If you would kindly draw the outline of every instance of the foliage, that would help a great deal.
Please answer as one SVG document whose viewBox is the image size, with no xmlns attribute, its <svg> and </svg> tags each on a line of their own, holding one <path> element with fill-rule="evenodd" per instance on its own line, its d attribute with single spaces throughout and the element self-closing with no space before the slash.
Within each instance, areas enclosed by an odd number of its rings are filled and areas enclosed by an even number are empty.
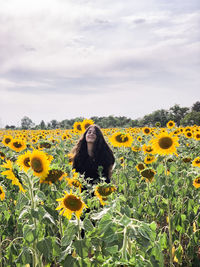
<svg viewBox="0 0 200 267">
<path fill-rule="evenodd" d="M 6 198 L 0 202 L 0 266 L 16 267 L 29 265 L 34 267 L 39 266 L 108 266 L 112 267 L 119 266 L 185 266 L 198 266 L 199 260 L 200 217 L 199 202 L 199 189 L 194 187 L 193 181 L 199 174 L 199 167 L 192 166 L 192 161 L 199 156 L 200 146 L 199 140 L 188 138 L 183 133 L 179 133 L 179 146 L 176 154 L 170 154 L 165 156 L 154 154 L 157 160 L 148 165 L 148 169 L 154 170 L 155 175 L 151 183 L 143 178 L 136 167 L 140 162 L 144 163 L 145 154 L 142 146 L 148 144 L 154 135 L 153 131 L 159 132 L 164 129 L 152 128 L 150 134 L 145 136 L 141 128 L 125 128 L 123 132 L 132 135 L 134 139 L 132 147 L 112 147 L 115 156 L 116 162 L 112 177 L 112 184 L 117 188 L 106 200 L 106 205 L 102 206 L 94 193 L 94 188 L 84 180 L 84 176 L 73 173 L 68 154 L 80 135 L 72 132 L 59 129 L 50 131 L 9 131 L 10 134 L 26 137 L 27 146 L 26 150 L 37 149 L 41 143 L 47 143 L 51 145 L 42 148 L 45 153 L 52 156 L 51 168 L 60 169 L 66 174 L 63 179 L 51 184 L 41 183 L 30 168 L 27 173 L 21 169 L 16 160 L 23 152 L 16 152 L 0 142 L 1 159 L 1 165 L 8 159 L 12 160 L 14 174 L 24 186 L 27 192 L 21 192 L 16 185 L 12 184 L 10 179 L 6 179 L 4 175 L 0 175 L 0 184 L 5 189 Z M 56 199 L 60 199 L 65 191 L 70 192 L 70 190 L 81 197 L 89 208 L 83 212 L 80 220 L 75 217 L 70 220 L 58 213 L 56 209 L 58 205 Z M 75 177 L 85 186 L 80 194 L 80 188 L 70 187 L 66 179 Z M 107 140 L 118 129 L 111 128 L 103 131 Z M 41 137 L 36 143 L 32 141 L 34 135 Z M 61 140 L 64 133 L 69 133 L 67 140 Z M 199 127 L 191 127 L 191 131 L 200 131 Z M 9 132 L 1 131 L 1 139 Z M 132 150 L 133 146 L 138 146 L 140 150 Z M 179 128 L 164 130 L 173 132 Z M 5 169 L 0 165 L 0 174 Z M 137 137 L 141 137 L 140 142 Z"/>
</svg>

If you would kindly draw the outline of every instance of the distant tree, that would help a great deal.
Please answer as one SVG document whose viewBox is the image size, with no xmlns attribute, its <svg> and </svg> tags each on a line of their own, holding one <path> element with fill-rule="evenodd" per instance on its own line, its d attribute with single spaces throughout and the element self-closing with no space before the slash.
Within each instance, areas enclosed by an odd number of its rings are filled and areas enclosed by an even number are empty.
<svg viewBox="0 0 200 267">
<path fill-rule="evenodd" d="M 39 128 L 43 130 L 46 129 L 46 125 L 44 121 L 45 120 L 42 120 L 39 125 Z"/>
<path fill-rule="evenodd" d="M 50 123 L 50 128 L 52 129 L 56 129 L 60 127 L 60 124 L 57 120 L 53 119 L 55 120 L 51 120 Z"/>
<path fill-rule="evenodd" d="M 151 127 L 155 126 L 156 121 L 157 122 L 160 122 L 161 127 L 165 127 L 167 122 L 169 121 L 169 112 L 163 109 L 155 111 L 154 112 L 148 115 L 145 115 L 141 120 L 139 124 L 141 125 L 139 126 L 147 126 Z"/>
<path fill-rule="evenodd" d="M 194 111 L 191 112 L 185 115 L 185 117 L 180 121 L 181 125 L 186 126 L 190 126 L 196 124 L 196 125 L 200 125 L 200 112 Z"/>
<path fill-rule="evenodd" d="M 16 127 L 17 126 L 11 125 L 12 126 L 7 125 L 6 124 L 5 129 L 15 129 Z"/>
<path fill-rule="evenodd" d="M 182 120 L 189 111 L 189 108 L 187 107 L 181 107 L 177 104 L 174 105 L 174 106 L 169 109 L 170 113 L 170 118 L 176 122 L 177 126 L 181 125 L 180 124 L 181 118 Z"/>
<path fill-rule="evenodd" d="M 198 101 L 194 103 L 191 110 L 193 111 L 200 112 L 200 102 Z"/>
<path fill-rule="evenodd" d="M 24 116 L 21 120 L 21 129 L 29 129 L 33 127 L 34 125 L 34 124 L 30 118 L 26 116 Z"/>
</svg>

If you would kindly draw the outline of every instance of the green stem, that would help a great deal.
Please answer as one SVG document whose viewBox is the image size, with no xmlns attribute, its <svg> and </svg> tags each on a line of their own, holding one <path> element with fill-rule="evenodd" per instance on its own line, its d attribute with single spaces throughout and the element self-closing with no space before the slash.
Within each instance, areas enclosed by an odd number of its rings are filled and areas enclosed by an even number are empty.
<svg viewBox="0 0 200 267">
<path fill-rule="evenodd" d="M 37 267 L 35 266 L 41 267 L 42 265 L 40 254 L 37 249 L 38 238 L 37 236 L 33 243 L 33 267 Z M 34 191 L 34 183 L 32 179 L 28 176 L 28 190 L 31 202 L 31 209 L 35 210 L 36 206 L 35 204 Z M 35 231 L 37 230 L 37 223 L 36 218 L 33 218 L 33 220 Z"/>
<path fill-rule="evenodd" d="M 123 258 L 127 260 L 127 250 L 126 252 L 127 246 L 127 241 L 128 243 L 127 234 L 127 227 L 125 227 L 124 230 L 123 247 L 122 245 L 122 258 Z"/>
<path fill-rule="evenodd" d="M 3 259 L 2 252 L 2 239 L 0 236 L 0 267 L 3 267 L 3 262 L 2 264 Z"/>
<path fill-rule="evenodd" d="M 59 217 L 59 225 L 60 237 L 62 240 L 63 234 L 62 222 L 62 218 L 60 215 Z"/>
<path fill-rule="evenodd" d="M 80 223 L 80 219 L 77 218 L 78 226 L 78 240 L 81 240 L 81 230 Z"/>
<path fill-rule="evenodd" d="M 169 195 L 168 197 L 167 207 L 168 219 L 168 223 L 169 239 L 169 249 L 170 263 L 170 267 L 173 267 L 173 262 L 172 247 L 172 234 L 171 221 L 171 217 L 170 204 Z M 168 187 L 169 185 L 169 181 L 167 173 L 167 161 L 165 157 L 165 169 L 166 183 Z"/>
<path fill-rule="evenodd" d="M 173 261 L 172 250 L 172 236 L 171 221 L 171 217 L 170 206 L 170 202 L 168 198 L 168 221 L 169 237 L 169 246 L 170 252 L 169 250 L 170 254 L 170 267 L 174 266 L 173 265 Z"/>
</svg>

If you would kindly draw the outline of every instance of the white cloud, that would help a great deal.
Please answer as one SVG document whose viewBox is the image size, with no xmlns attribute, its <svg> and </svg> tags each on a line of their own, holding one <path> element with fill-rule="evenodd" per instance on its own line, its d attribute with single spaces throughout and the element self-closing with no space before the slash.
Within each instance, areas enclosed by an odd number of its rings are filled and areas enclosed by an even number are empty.
<svg viewBox="0 0 200 267">
<path fill-rule="evenodd" d="M 48 112 L 43 119 L 49 120 L 67 115 L 61 110 L 65 110 L 64 99 L 70 100 L 68 114 L 72 117 L 79 116 L 82 111 L 73 108 L 77 100 L 77 96 L 88 105 L 78 104 L 85 110 L 85 114 L 90 114 L 90 101 L 95 104 L 91 104 L 92 112 L 101 115 L 102 110 L 98 103 L 98 99 L 107 104 L 105 114 L 117 114 L 117 110 L 122 113 L 131 114 L 139 113 L 135 117 L 141 116 L 140 107 L 142 105 L 144 96 L 154 101 L 153 93 L 149 94 L 152 90 L 157 94 L 162 90 L 170 91 L 169 96 L 156 102 L 163 106 L 180 101 L 185 104 L 183 97 L 191 103 L 197 95 L 199 84 L 199 59 L 200 51 L 199 20 L 200 14 L 196 0 L 186 1 L 181 1 L 181 6 L 179 0 L 164 2 L 160 0 L 137 1 L 127 0 L 126 4 L 121 0 L 104 0 L 100 1 L 80 0 L 76 1 L 68 0 L 47 0 L 39 1 L 15 0 L 0 1 L 0 90 L 4 96 L 0 98 L 0 107 L 3 111 L 2 115 L 5 122 L 14 116 L 21 117 L 28 111 L 30 117 L 40 121 L 41 107 Z M 121 110 L 117 106 L 123 98 L 124 89 L 131 100 L 133 93 L 138 96 L 132 112 L 131 101 L 126 101 Z M 151 107 L 147 104 L 143 114 L 150 112 Z M 31 103 L 41 104 L 36 109 Z M 185 93 L 179 96 L 181 90 Z M 171 94 L 172 89 L 177 93 Z M 187 89 L 190 88 L 190 95 Z"/>
</svg>

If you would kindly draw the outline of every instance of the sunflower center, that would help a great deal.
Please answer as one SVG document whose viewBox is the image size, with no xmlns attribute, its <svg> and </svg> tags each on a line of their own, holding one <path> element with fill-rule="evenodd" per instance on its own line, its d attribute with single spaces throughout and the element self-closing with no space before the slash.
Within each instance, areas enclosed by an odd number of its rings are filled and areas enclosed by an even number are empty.
<svg viewBox="0 0 200 267">
<path fill-rule="evenodd" d="M 13 142 L 13 146 L 17 148 L 21 148 L 22 146 L 23 145 L 19 142 Z"/>
<path fill-rule="evenodd" d="M 30 158 L 28 157 L 24 159 L 24 162 L 23 162 L 26 167 L 30 167 Z"/>
<path fill-rule="evenodd" d="M 40 143 L 40 148 L 51 148 L 51 144 L 47 142 L 42 142 L 44 143 Z"/>
<path fill-rule="evenodd" d="M 81 209 L 82 205 L 82 204 L 81 200 L 76 197 L 77 196 L 70 195 L 68 196 L 64 199 L 64 206 L 68 209 L 72 211 L 77 211 Z"/>
<path fill-rule="evenodd" d="M 147 127 L 144 131 L 146 134 L 150 133 L 150 131 Z"/>
<path fill-rule="evenodd" d="M 90 126 L 89 122 L 88 124 L 85 124 L 85 129 L 86 129 Z"/>
<path fill-rule="evenodd" d="M 78 180 L 74 180 L 73 182 L 72 180 L 72 185 L 77 188 L 81 185 L 79 181 Z"/>
<path fill-rule="evenodd" d="M 125 135 L 121 134 L 116 136 L 116 141 L 120 143 L 124 143 L 128 141 L 128 137 Z"/>
<path fill-rule="evenodd" d="M 149 169 L 147 169 L 143 171 L 142 170 L 141 175 L 146 178 L 151 179 L 153 178 L 155 173 L 151 170 Z"/>
<path fill-rule="evenodd" d="M 189 131 L 187 134 L 188 137 L 191 137 L 192 135 Z"/>
<path fill-rule="evenodd" d="M 183 161 L 186 163 L 191 161 L 191 158 L 183 158 Z"/>
<path fill-rule="evenodd" d="M 0 187 L 0 196 L 3 192 Z"/>
<path fill-rule="evenodd" d="M 57 182 L 56 181 L 64 174 L 61 170 L 57 170 L 53 169 L 49 171 L 48 175 L 45 179 L 45 181 Z"/>
<path fill-rule="evenodd" d="M 35 172 L 40 173 L 43 171 L 43 166 L 42 162 L 40 158 L 34 157 L 36 158 L 32 158 L 31 162 L 31 166 Z"/>
<path fill-rule="evenodd" d="M 81 130 L 81 126 L 80 123 L 77 127 L 77 128 L 80 132 L 82 129 Z"/>
<path fill-rule="evenodd" d="M 114 187 L 99 187 L 98 189 L 98 193 L 102 196 L 108 196 L 115 190 Z"/>
<path fill-rule="evenodd" d="M 200 159 L 199 159 L 195 161 L 197 162 L 195 163 L 199 164 L 200 163 Z"/>
<path fill-rule="evenodd" d="M 200 134 L 197 134 L 196 137 L 198 140 L 200 138 Z"/>
<path fill-rule="evenodd" d="M 1 157 L 5 157 L 5 154 L 4 153 L 0 151 L 0 155 Z"/>
<path fill-rule="evenodd" d="M 138 163 L 138 168 L 139 170 L 143 170 L 144 168 L 144 166 L 141 162 L 139 165 Z"/>
<path fill-rule="evenodd" d="M 12 140 L 10 138 L 6 138 L 5 141 L 6 145 L 7 144 Z"/>
<path fill-rule="evenodd" d="M 200 184 L 200 177 L 196 179 L 195 182 L 198 184 Z"/>
<path fill-rule="evenodd" d="M 146 150 L 148 152 L 152 152 L 154 150 L 150 147 L 147 147 Z"/>
<path fill-rule="evenodd" d="M 164 149 L 168 149 L 172 146 L 173 142 L 173 140 L 169 137 L 164 137 L 160 138 L 160 139 L 158 143 L 160 147 L 160 148 Z"/>
</svg>

